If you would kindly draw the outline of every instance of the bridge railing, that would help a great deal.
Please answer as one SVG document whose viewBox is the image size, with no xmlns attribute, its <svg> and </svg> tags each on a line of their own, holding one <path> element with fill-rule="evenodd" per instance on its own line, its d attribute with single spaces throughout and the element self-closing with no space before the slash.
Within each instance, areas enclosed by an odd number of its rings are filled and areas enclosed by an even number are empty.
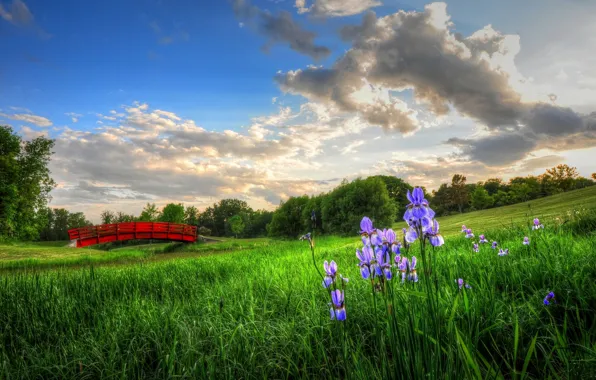
<svg viewBox="0 0 596 380">
<path fill-rule="evenodd" d="M 120 241 L 136 239 L 148 239 L 167 240 L 189 242 L 196 242 L 197 238 L 197 227 L 191 225 L 162 222 L 121 222 L 123 223 L 107 224 L 77 228 L 68 231 L 71 240 L 76 240 L 78 247 L 82 247 L 116 241 Z"/>
</svg>

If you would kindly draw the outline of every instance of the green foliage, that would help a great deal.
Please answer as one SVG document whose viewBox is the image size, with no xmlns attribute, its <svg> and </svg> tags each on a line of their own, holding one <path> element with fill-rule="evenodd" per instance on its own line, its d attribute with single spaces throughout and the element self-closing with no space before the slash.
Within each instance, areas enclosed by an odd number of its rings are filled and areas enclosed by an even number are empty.
<svg viewBox="0 0 596 380">
<path fill-rule="evenodd" d="M 138 218 L 139 221 L 150 222 L 154 222 L 158 220 L 160 216 L 160 213 L 155 203 L 147 203 L 143 210 Z"/>
<path fill-rule="evenodd" d="M 37 239 L 44 225 L 47 214 L 44 210 L 50 198 L 49 193 L 56 183 L 50 178 L 48 166 L 55 141 L 40 136 L 30 141 L 24 141 L 7 126 L 0 126 L 0 239 L 32 240 Z"/>
<path fill-rule="evenodd" d="M 370 177 L 366 179 L 357 179 L 349 183 L 344 183 L 336 188 L 325 197 L 323 201 L 323 210 L 322 215 L 323 227 L 327 233 L 342 234 L 351 234 L 358 233 L 360 221 L 364 215 L 370 217 L 376 225 L 390 225 L 395 220 L 396 208 L 394 201 L 390 198 L 385 184 L 381 178 Z"/>
<path fill-rule="evenodd" d="M 309 196 L 302 196 L 300 197 L 290 197 L 286 202 L 282 202 L 274 213 L 270 225 L 269 223 L 268 232 L 270 237 L 281 237 L 293 239 L 296 239 L 308 229 L 308 225 L 304 225 L 302 217 L 304 209 L 306 211 L 309 200 Z"/>
<path fill-rule="evenodd" d="M 212 231 L 214 236 L 232 236 L 232 232 L 226 228 L 226 221 L 234 215 L 252 214 L 253 210 L 248 205 L 245 201 L 234 199 L 224 199 L 217 203 L 216 203 L 204 210 L 198 217 L 197 224 L 208 228 Z"/>
<path fill-rule="evenodd" d="M 487 208 L 493 205 L 494 200 L 489 194 L 487 190 L 483 187 L 479 186 L 473 192 L 471 197 L 471 201 L 472 205 L 475 209 L 480 210 Z"/>
<path fill-rule="evenodd" d="M 190 206 L 185 209 L 184 223 L 189 225 L 193 225 L 196 226 L 198 222 L 198 212 L 197 208 L 193 206 Z"/>
<path fill-rule="evenodd" d="M 183 204 L 177 204 L 171 203 L 166 205 L 163 209 L 159 218 L 159 222 L 180 223 L 184 223 L 185 215 L 185 210 Z"/>
<path fill-rule="evenodd" d="M 409 202 L 406 196 L 407 192 L 413 190 L 413 186 L 412 186 L 400 178 L 393 176 L 378 175 L 371 178 L 379 178 L 385 183 L 389 196 L 393 201 L 396 206 L 396 213 L 395 220 L 401 220 L 402 217 L 406 210 L 406 206 L 407 206 Z"/>
<path fill-rule="evenodd" d="M 245 225 L 243 219 L 240 215 L 235 215 L 228 219 L 227 223 L 230 229 L 234 235 L 236 237 L 244 231 L 245 227 Z"/>
<path fill-rule="evenodd" d="M 209 228 L 205 227 L 201 226 L 203 227 L 199 227 L 198 232 L 199 235 L 206 236 L 210 236 L 211 234 L 211 230 Z"/>
<path fill-rule="evenodd" d="M 85 215 L 81 212 L 72 213 L 65 209 L 57 208 L 54 209 L 50 208 L 45 208 L 42 212 L 48 216 L 44 219 L 46 222 L 40 234 L 40 240 L 45 241 L 63 241 L 69 239 L 68 230 L 70 229 L 93 225 L 93 223 L 86 219 Z"/>
<path fill-rule="evenodd" d="M 109 224 L 116 223 L 116 216 L 112 211 L 108 210 L 104 210 L 101 214 L 100 216 L 101 220 L 101 224 Z"/>
<path fill-rule="evenodd" d="M 451 186 L 450 191 L 450 198 L 452 203 L 458 207 L 460 213 L 462 213 L 465 206 L 470 202 L 469 195 L 469 189 L 466 185 L 466 176 L 459 174 L 455 174 L 452 178 Z"/>
</svg>

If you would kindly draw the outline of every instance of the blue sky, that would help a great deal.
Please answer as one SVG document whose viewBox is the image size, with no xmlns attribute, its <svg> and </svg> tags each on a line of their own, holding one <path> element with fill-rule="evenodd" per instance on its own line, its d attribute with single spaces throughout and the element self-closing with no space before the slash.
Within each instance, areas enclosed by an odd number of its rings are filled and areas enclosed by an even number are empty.
<svg viewBox="0 0 596 380">
<path fill-rule="evenodd" d="M 539 173 L 556 162 L 575 164 L 585 176 L 591 173 L 585 158 L 594 154 L 594 112 L 596 108 L 596 61 L 591 51 L 596 50 L 596 28 L 590 18 L 596 11 L 596 3 L 583 1 L 450 1 L 432 4 L 420 1 L 365 0 L 207 1 L 174 0 L 120 1 L 86 1 L 0 0 L 0 42 L 4 53 L 0 65 L 0 123 L 11 125 L 27 139 L 43 134 L 56 139 L 56 156 L 51 169 L 60 186 L 54 192 L 53 206 L 86 211 L 93 217 L 106 207 L 136 212 L 147 202 L 181 201 L 202 207 L 224 196 L 240 196 L 256 207 L 271 208 L 287 196 L 325 191 L 340 179 L 379 173 L 394 174 L 433 188 L 456 172 L 466 171 L 472 180 Z M 359 26 L 374 11 L 374 29 L 357 29 L 350 39 L 341 39 L 341 28 Z M 420 30 L 406 39 L 406 22 Z M 130 165 L 125 176 L 114 172 L 117 165 Z M 371 36 L 385 44 L 382 50 L 372 43 Z M 165 176 L 162 169 L 176 167 L 175 173 Z M 523 141 L 514 150 L 507 141 Z M 170 185 L 156 184 L 157 176 Z"/>
</svg>

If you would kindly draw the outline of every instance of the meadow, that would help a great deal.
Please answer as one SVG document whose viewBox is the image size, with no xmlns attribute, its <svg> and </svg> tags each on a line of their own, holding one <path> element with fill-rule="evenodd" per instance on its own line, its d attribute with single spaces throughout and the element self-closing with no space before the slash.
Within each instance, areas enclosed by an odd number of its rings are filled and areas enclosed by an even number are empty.
<svg viewBox="0 0 596 380">
<path fill-rule="evenodd" d="M 596 368 L 596 219 L 593 194 L 570 192 L 560 200 L 545 198 L 510 210 L 494 209 L 439 219 L 446 230 L 445 245 L 432 250 L 433 272 L 428 274 L 419 263 L 418 283 L 393 278 L 382 292 L 371 292 L 371 282 L 362 279 L 355 252 L 362 244 L 359 237 L 315 237 L 314 257 L 306 241 L 251 240 L 189 245 L 157 244 L 104 251 L 87 249 L 79 251 L 57 245 L 20 244 L 0 246 L 0 340 L 0 378 L 216 378 L 220 379 L 303 378 L 534 378 L 591 378 Z M 322 271 L 324 260 L 335 260 L 341 274 L 350 279 L 345 288 L 346 321 L 329 320 L 329 291 L 324 289 L 314 264 Z M 460 232 L 462 223 L 510 252 L 501 258 L 488 242 L 474 252 L 471 241 Z M 533 216 L 539 216 L 546 228 L 534 231 L 530 228 Z M 402 255 L 418 255 L 420 243 L 415 243 Z M 543 303 L 549 291 L 557 295 L 548 306 Z M 459 289 L 456 280 L 461 278 L 472 287 Z M 530 245 L 522 245 L 524 236 L 530 237 Z M 394 226 L 400 238 L 402 223 Z"/>
</svg>

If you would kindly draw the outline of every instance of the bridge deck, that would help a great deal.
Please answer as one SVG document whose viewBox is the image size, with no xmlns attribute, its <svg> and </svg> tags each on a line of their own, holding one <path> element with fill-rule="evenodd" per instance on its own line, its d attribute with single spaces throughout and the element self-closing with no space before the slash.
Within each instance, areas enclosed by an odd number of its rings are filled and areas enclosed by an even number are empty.
<svg viewBox="0 0 596 380">
<path fill-rule="evenodd" d="M 121 241 L 137 239 L 151 239 L 166 240 L 186 242 L 196 242 L 197 238 L 197 230 L 196 226 L 163 222 L 125 222 L 121 223 L 108 224 L 84 227 L 68 230 L 70 240 L 76 240 L 76 246 L 80 248 L 93 245 L 116 241 Z"/>
</svg>

